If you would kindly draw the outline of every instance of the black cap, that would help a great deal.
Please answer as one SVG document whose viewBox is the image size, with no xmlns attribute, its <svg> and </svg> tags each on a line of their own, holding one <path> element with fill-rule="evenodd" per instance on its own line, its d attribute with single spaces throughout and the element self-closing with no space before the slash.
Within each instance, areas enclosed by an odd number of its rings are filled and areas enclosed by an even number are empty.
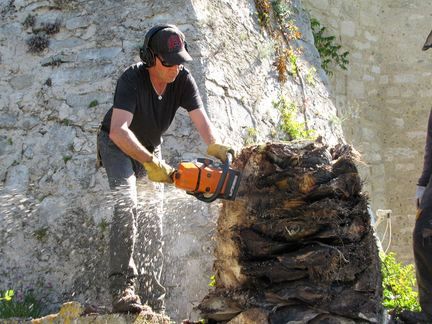
<svg viewBox="0 0 432 324">
<path fill-rule="evenodd" d="M 151 39 L 149 46 L 153 51 L 157 55 L 161 57 L 164 62 L 171 65 L 176 65 L 181 64 L 188 61 L 192 61 L 192 57 L 188 53 L 185 47 L 185 43 L 184 36 L 177 28 L 173 27 L 168 27 L 170 28 L 165 28 L 157 32 Z"/>
</svg>

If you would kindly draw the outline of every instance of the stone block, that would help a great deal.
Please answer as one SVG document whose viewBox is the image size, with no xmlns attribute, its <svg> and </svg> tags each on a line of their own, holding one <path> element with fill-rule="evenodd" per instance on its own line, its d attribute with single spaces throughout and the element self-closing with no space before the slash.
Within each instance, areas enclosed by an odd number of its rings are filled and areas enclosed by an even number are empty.
<svg viewBox="0 0 432 324">
<path fill-rule="evenodd" d="M 90 25 L 92 20 L 91 17 L 85 15 L 83 16 L 74 17 L 72 18 L 67 20 L 65 24 L 65 27 L 70 30 L 72 30 L 80 28 L 84 28 Z"/>
<path fill-rule="evenodd" d="M 366 50 L 371 48 L 371 46 L 370 42 L 366 41 L 367 42 L 363 42 L 356 40 L 354 40 L 353 43 L 354 48 L 359 50 L 361 51 Z"/>
<path fill-rule="evenodd" d="M 364 34 L 366 39 L 371 42 L 375 42 L 378 41 L 378 38 L 376 34 L 372 34 L 368 31 L 365 31 Z"/>
<path fill-rule="evenodd" d="M 370 75 L 364 74 L 362 79 L 363 81 L 367 81 L 370 82 L 375 81 L 375 77 L 374 77 Z"/>
<path fill-rule="evenodd" d="M 413 74 L 395 74 L 394 77 L 394 82 L 397 83 L 401 84 L 408 83 L 414 83 L 417 81 L 417 77 Z"/>
<path fill-rule="evenodd" d="M 405 123 L 404 119 L 396 117 L 392 117 L 391 120 L 391 124 L 399 128 L 404 128 L 405 124 Z"/>
<path fill-rule="evenodd" d="M 7 114 L 1 114 L 0 117 L 0 128 L 6 129 L 13 128 L 16 124 L 18 120 L 16 116 L 11 115 Z"/>
<path fill-rule="evenodd" d="M 329 0 L 316 0 L 312 2 L 315 7 L 317 8 L 325 11 L 329 9 Z"/>
<path fill-rule="evenodd" d="M 365 89 L 364 84 L 362 81 L 352 80 L 348 80 L 348 90 L 351 95 L 355 98 L 364 98 L 365 94 Z"/>
<path fill-rule="evenodd" d="M 12 166 L 8 169 L 5 184 L 5 189 L 9 191 L 13 191 L 14 192 L 23 194 L 27 191 L 29 183 L 29 170 L 27 166 L 21 164 L 21 165 Z"/>
<path fill-rule="evenodd" d="M 381 69 L 380 66 L 374 65 L 371 67 L 371 71 L 376 74 L 380 74 L 381 73 Z"/>
<path fill-rule="evenodd" d="M 112 48 L 107 48 L 87 49 L 79 52 L 77 56 L 77 60 L 80 61 L 87 61 L 108 60 L 113 60 L 118 55 L 122 52 L 122 48 L 118 47 L 110 47 Z"/>
<path fill-rule="evenodd" d="M 86 43 L 82 39 L 75 37 L 71 37 L 63 40 L 52 39 L 51 38 L 49 46 L 50 50 L 55 51 L 65 51 L 66 49 L 70 49 L 86 45 Z"/>
<path fill-rule="evenodd" d="M 401 95 L 401 89 L 399 87 L 391 86 L 386 88 L 386 96 L 389 97 L 400 97 Z"/>
<path fill-rule="evenodd" d="M 21 90 L 29 88 L 33 85 L 34 79 L 34 75 L 29 75 L 19 75 L 12 78 L 9 82 L 13 89 L 17 90 Z"/>
<path fill-rule="evenodd" d="M 381 76 L 380 76 L 379 80 L 379 84 L 382 85 L 388 84 L 389 83 L 389 79 L 388 75 L 383 75 Z"/>
<path fill-rule="evenodd" d="M 350 37 L 354 37 L 356 34 L 356 26 L 354 21 L 350 21 L 346 20 L 347 21 L 342 21 L 341 24 L 340 28 L 341 30 L 341 35 L 344 35 Z"/>
<path fill-rule="evenodd" d="M 415 166 L 411 164 L 401 163 L 396 163 L 395 166 L 395 171 L 400 172 L 416 171 L 416 167 Z"/>
</svg>

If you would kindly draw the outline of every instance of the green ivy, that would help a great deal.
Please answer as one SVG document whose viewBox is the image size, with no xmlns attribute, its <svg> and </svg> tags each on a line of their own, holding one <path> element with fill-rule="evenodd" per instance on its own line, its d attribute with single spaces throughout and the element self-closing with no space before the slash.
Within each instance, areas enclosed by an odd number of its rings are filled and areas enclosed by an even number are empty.
<svg viewBox="0 0 432 324">
<path fill-rule="evenodd" d="M 347 51 L 340 53 L 342 46 L 335 43 L 336 36 L 325 36 L 326 27 L 322 27 L 319 21 L 315 18 L 311 18 L 311 24 L 312 32 L 314 37 L 315 45 L 320 55 L 321 59 L 321 65 L 328 75 L 332 75 L 333 73 L 330 68 L 331 65 L 335 65 L 339 67 L 344 70 L 346 70 L 349 63 L 348 57 L 350 53 Z"/>
<path fill-rule="evenodd" d="M 411 264 L 405 266 L 397 261 L 394 253 L 386 254 L 382 253 L 380 254 L 381 262 L 382 281 L 383 289 L 383 304 L 386 309 L 399 311 L 403 310 L 420 311 L 420 306 L 418 300 L 418 294 L 414 289 L 416 286 L 416 282 L 414 266 Z"/>
</svg>

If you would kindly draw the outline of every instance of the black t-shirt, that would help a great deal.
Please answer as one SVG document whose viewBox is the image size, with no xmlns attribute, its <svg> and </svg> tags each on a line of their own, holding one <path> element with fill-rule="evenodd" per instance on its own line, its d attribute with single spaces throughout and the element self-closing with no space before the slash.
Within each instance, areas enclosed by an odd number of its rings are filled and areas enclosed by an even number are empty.
<svg viewBox="0 0 432 324">
<path fill-rule="evenodd" d="M 138 139 L 146 148 L 152 152 L 154 148 L 161 144 L 161 136 L 168 128 L 172 122 L 178 108 L 182 107 L 189 112 L 198 108 L 203 108 L 203 104 L 195 80 L 188 70 L 185 69 L 181 70 L 175 80 L 167 85 L 160 101 L 151 83 L 148 71 L 141 62 L 127 68 L 117 82 L 114 98 L 114 102 L 113 106 L 106 114 L 102 123 L 102 129 L 109 132 L 113 108 L 122 109 L 130 112 L 134 115 L 132 121 L 129 127 Z"/>
</svg>

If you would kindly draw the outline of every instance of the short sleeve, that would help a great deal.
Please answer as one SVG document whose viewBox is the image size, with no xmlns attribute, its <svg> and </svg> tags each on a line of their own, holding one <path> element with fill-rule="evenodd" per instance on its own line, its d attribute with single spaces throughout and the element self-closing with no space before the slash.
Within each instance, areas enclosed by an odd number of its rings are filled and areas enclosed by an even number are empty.
<svg viewBox="0 0 432 324">
<path fill-rule="evenodd" d="M 137 102 L 136 98 L 137 94 L 137 83 L 133 81 L 133 79 L 126 73 L 124 73 L 117 82 L 114 98 L 114 103 L 113 107 L 116 108 L 125 110 L 130 112 L 133 114 L 135 113 Z"/>
<path fill-rule="evenodd" d="M 203 108 L 203 104 L 202 99 L 200 95 L 199 90 L 195 81 L 193 77 L 190 73 L 187 73 L 185 83 L 184 90 L 182 94 L 180 105 L 182 107 L 185 109 L 189 112 L 196 109 Z"/>
</svg>

